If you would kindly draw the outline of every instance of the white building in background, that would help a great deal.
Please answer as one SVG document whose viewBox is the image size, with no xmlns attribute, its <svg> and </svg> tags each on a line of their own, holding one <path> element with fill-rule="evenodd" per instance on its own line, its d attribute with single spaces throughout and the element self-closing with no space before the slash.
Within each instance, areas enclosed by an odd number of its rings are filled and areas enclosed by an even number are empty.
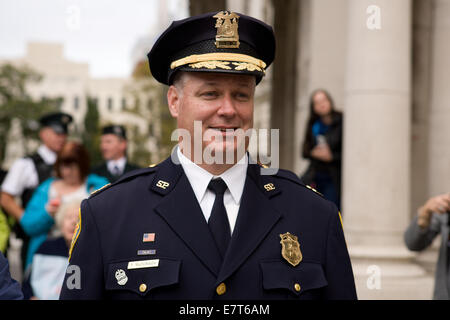
<svg viewBox="0 0 450 320">
<path fill-rule="evenodd" d="M 157 145 L 157 140 L 160 136 L 160 131 L 157 108 L 151 108 L 155 101 L 159 101 L 158 93 L 153 90 L 145 91 L 138 91 L 140 84 L 131 78 L 90 78 L 88 64 L 70 61 L 65 58 L 62 44 L 54 43 L 44 43 L 32 42 L 27 45 L 26 53 L 24 57 L 17 59 L 0 61 L 0 64 L 9 63 L 18 66 L 27 65 L 42 75 L 42 80 L 36 84 L 29 85 L 28 91 L 33 99 L 63 97 L 61 110 L 70 114 L 75 118 L 72 127 L 72 132 L 82 132 L 84 125 L 84 120 L 87 109 L 87 97 L 94 99 L 97 103 L 101 126 L 111 123 L 125 125 L 131 139 L 135 128 L 140 135 L 148 135 L 148 140 L 146 146 L 139 146 L 147 149 L 153 155 L 149 162 L 159 161 Z M 3 167 L 8 168 L 20 152 L 15 148 L 9 147 Z M 131 111 L 135 106 L 138 99 L 142 105 L 140 114 Z M 135 146 L 131 144 L 128 152 L 133 152 Z M 151 86 L 155 82 L 150 79 L 146 83 Z"/>
</svg>

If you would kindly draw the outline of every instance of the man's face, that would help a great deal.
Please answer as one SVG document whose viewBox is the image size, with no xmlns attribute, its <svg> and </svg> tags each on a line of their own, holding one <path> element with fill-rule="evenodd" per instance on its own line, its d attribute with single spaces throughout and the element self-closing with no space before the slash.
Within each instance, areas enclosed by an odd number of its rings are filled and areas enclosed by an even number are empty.
<svg viewBox="0 0 450 320">
<path fill-rule="evenodd" d="M 105 160 L 116 160 L 124 156 L 126 151 L 127 145 L 126 140 L 119 137 L 113 134 L 105 134 L 101 136 L 100 150 L 101 148 L 102 155 Z"/>
<path fill-rule="evenodd" d="M 61 150 L 65 143 L 68 136 L 64 133 L 59 133 L 55 132 L 52 128 L 48 127 L 45 127 L 41 129 L 39 134 L 40 138 L 44 145 L 45 145 L 51 150 L 56 153 L 57 153 Z"/>
<path fill-rule="evenodd" d="M 242 129 L 244 133 L 253 126 L 254 97 L 256 82 L 254 76 L 219 73 L 185 72 L 177 82 L 169 88 L 168 95 L 169 108 L 172 115 L 177 121 L 178 128 L 189 131 L 191 138 L 191 151 L 194 150 L 194 134 L 194 121 L 201 121 L 202 136 L 207 138 L 201 140 L 202 152 L 208 147 L 212 150 L 219 150 L 224 153 L 229 152 L 236 153 L 238 145 L 235 139 L 235 130 Z M 220 136 L 222 141 L 217 141 L 211 136 Z M 248 146 L 248 141 L 245 141 L 245 151 Z"/>
</svg>

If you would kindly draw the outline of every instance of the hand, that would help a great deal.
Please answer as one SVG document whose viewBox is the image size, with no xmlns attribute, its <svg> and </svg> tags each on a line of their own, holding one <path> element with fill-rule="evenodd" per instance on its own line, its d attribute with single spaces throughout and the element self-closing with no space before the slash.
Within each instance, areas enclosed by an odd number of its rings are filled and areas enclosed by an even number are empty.
<svg viewBox="0 0 450 320">
<path fill-rule="evenodd" d="M 312 149 L 311 154 L 312 157 L 325 162 L 331 162 L 333 159 L 333 157 L 330 149 L 328 145 L 329 144 L 320 144 L 318 145 Z"/>
<path fill-rule="evenodd" d="M 46 206 L 46 211 L 52 216 L 54 216 L 55 215 L 57 211 L 60 206 L 61 201 L 59 198 L 55 198 L 50 200 L 49 200 Z"/>
<path fill-rule="evenodd" d="M 431 198 L 426 202 L 422 208 L 424 214 L 428 214 L 429 215 L 434 212 L 439 214 L 443 214 L 447 212 L 450 212 L 450 192 L 449 194 L 445 194 L 436 196 Z"/>
</svg>

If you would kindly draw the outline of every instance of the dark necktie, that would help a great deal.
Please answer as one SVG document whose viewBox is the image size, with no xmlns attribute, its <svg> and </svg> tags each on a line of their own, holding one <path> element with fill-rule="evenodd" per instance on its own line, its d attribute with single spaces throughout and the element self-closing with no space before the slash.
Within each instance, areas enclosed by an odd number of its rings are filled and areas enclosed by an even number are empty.
<svg viewBox="0 0 450 320">
<path fill-rule="evenodd" d="M 224 201 L 223 197 L 227 187 L 226 183 L 220 178 L 209 181 L 208 188 L 216 194 L 216 196 L 208 223 L 210 229 L 214 238 L 222 258 L 224 258 L 231 236 L 230 227 L 226 210 L 224 205 Z"/>
<path fill-rule="evenodd" d="M 120 171 L 120 170 L 117 165 L 114 165 L 113 170 L 113 175 L 115 176 L 119 176 L 121 172 Z"/>
</svg>

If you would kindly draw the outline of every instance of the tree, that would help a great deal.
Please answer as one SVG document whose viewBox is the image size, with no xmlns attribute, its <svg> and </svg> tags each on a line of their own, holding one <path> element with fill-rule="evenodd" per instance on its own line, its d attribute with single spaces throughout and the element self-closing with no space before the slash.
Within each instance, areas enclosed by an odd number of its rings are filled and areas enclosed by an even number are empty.
<svg viewBox="0 0 450 320">
<path fill-rule="evenodd" d="M 38 131 L 39 125 L 38 120 L 42 115 L 51 111 L 59 110 L 63 98 L 56 98 L 50 99 L 46 98 L 42 98 L 38 101 L 32 99 L 26 89 L 29 84 L 37 83 L 42 80 L 42 76 L 30 68 L 26 66 L 17 67 L 10 64 L 5 64 L 0 66 L 0 163 L 4 160 L 8 134 L 11 124 L 11 120 L 15 118 L 20 120 L 22 131 L 24 137 L 23 141 L 15 141 L 15 143 L 22 143 L 27 154 L 30 153 L 27 142 L 31 139 L 38 139 Z"/>
<path fill-rule="evenodd" d="M 101 135 L 99 119 L 99 114 L 96 100 L 89 97 L 87 99 L 87 111 L 85 115 L 84 124 L 84 130 L 82 134 L 82 140 L 84 145 L 88 151 L 90 158 L 90 163 L 95 164 L 102 162 L 102 156 L 100 150 L 100 143 Z"/>
<path fill-rule="evenodd" d="M 139 128 L 136 126 L 132 126 L 132 138 L 135 145 L 136 146 L 133 151 L 129 156 L 132 162 L 142 167 L 145 167 L 149 165 L 149 160 L 151 156 L 150 151 L 146 148 L 148 136 L 139 133 Z"/>
<path fill-rule="evenodd" d="M 149 133 L 157 138 L 157 155 L 153 158 L 163 159 L 169 156 L 174 146 L 177 142 L 171 141 L 172 132 L 176 129 L 176 121 L 171 115 L 167 106 L 166 95 L 167 97 L 167 87 L 155 82 L 152 78 L 151 71 L 147 60 L 136 63 L 132 75 L 136 84 L 132 93 L 135 97 L 135 101 L 140 102 L 140 96 L 153 92 L 153 100 L 151 106 L 145 103 L 140 103 L 135 107 L 126 111 L 142 115 L 150 115 L 146 118 L 150 120 L 149 127 L 159 127 L 158 133 L 151 129 Z M 153 154 L 145 152 L 146 150 L 137 150 L 130 156 L 137 157 L 136 161 L 133 157 L 132 159 L 137 162 L 144 159 Z M 142 143 L 149 137 L 144 137 L 136 132 L 136 141 L 132 141 L 138 146 L 146 146 Z M 156 121 L 160 121 L 159 126 L 154 125 Z M 143 108 L 147 108 L 144 113 Z"/>
</svg>

